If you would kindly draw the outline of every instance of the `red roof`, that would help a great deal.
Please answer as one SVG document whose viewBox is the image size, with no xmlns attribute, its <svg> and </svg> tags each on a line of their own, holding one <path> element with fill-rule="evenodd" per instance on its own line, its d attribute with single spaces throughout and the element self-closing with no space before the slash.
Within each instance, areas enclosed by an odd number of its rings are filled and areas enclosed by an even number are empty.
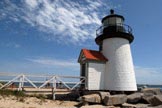
<svg viewBox="0 0 162 108">
<path fill-rule="evenodd" d="M 80 51 L 84 53 L 83 54 L 87 60 L 92 60 L 101 61 L 105 61 L 103 62 L 107 61 L 107 59 L 103 54 L 98 51 L 85 49 L 83 49 Z"/>
</svg>

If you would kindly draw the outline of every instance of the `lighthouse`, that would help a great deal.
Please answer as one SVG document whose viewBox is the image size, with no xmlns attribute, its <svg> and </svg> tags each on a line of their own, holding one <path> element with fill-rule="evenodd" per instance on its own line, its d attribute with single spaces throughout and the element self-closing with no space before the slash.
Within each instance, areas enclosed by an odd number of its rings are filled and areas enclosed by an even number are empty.
<svg viewBox="0 0 162 108">
<path fill-rule="evenodd" d="M 81 76 L 85 76 L 87 79 L 85 83 L 85 88 L 86 88 L 90 90 L 100 90 L 121 91 L 136 91 L 137 89 L 135 75 L 132 57 L 131 52 L 130 44 L 133 42 L 134 38 L 131 27 L 125 24 L 124 23 L 124 17 L 120 15 L 114 13 L 114 10 L 110 10 L 110 14 L 104 17 L 101 22 L 102 22 L 102 26 L 98 29 L 96 31 L 96 35 L 97 35 L 95 39 L 96 44 L 99 46 L 99 50 L 97 51 L 85 49 L 82 49 L 79 57 L 78 62 L 80 63 L 81 69 Z"/>
</svg>

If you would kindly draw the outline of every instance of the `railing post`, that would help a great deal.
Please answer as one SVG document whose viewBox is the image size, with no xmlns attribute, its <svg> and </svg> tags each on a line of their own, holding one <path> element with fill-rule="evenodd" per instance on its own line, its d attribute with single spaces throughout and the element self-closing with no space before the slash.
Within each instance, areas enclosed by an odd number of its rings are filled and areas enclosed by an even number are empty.
<svg viewBox="0 0 162 108">
<path fill-rule="evenodd" d="M 23 73 L 22 78 L 22 82 L 21 87 L 22 85 L 21 90 L 25 89 L 24 88 L 24 81 L 25 75 Z"/>
<path fill-rule="evenodd" d="M 53 79 L 52 85 L 53 83 L 52 88 L 52 92 L 53 100 L 57 99 L 56 98 L 55 94 L 56 96 L 56 82 L 57 84 L 56 80 L 56 76 L 54 76 Z"/>
<path fill-rule="evenodd" d="M 22 91 L 23 78 L 23 76 L 22 74 L 19 78 L 19 84 L 18 91 Z"/>
</svg>

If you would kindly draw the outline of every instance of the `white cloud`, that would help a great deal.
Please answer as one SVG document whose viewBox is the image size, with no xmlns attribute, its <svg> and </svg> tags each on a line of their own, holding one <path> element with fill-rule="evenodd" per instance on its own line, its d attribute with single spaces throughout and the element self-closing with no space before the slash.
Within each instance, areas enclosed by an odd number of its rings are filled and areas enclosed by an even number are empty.
<svg viewBox="0 0 162 108">
<path fill-rule="evenodd" d="M 108 9 L 111 7 L 109 2 L 102 2 L 99 0 L 94 1 L 88 0 L 73 1 L 65 0 L 53 0 L 55 1 L 49 0 L 25 0 L 20 2 L 20 4 L 17 4 L 11 1 L 7 0 L 2 4 L 6 7 L 0 8 L 0 12 L 2 12 L 4 17 L 9 17 L 14 21 L 23 20 L 32 26 L 37 28 L 42 31 L 51 34 L 51 35 L 48 40 L 53 39 L 59 39 L 59 41 L 65 40 L 65 38 L 68 42 L 72 42 L 74 43 L 82 41 L 86 41 L 87 39 L 91 39 L 95 37 L 95 32 L 96 28 L 100 26 L 100 17 L 101 17 L 105 16 L 102 14 L 107 14 Z M 105 13 L 101 10 L 105 10 L 106 7 L 106 13 Z"/>
<path fill-rule="evenodd" d="M 137 81 L 139 84 L 161 84 L 162 80 L 162 70 L 161 72 L 162 68 L 162 67 L 152 68 L 142 67 L 136 66 L 135 69 Z"/>
<path fill-rule="evenodd" d="M 27 7 L 34 8 L 38 6 L 38 0 L 25 0 L 25 3 L 29 6 Z"/>
<path fill-rule="evenodd" d="M 77 60 L 73 60 L 69 59 L 70 60 L 55 59 L 49 59 L 43 58 L 39 58 L 37 59 L 26 59 L 26 60 L 36 63 L 43 65 L 53 66 L 66 67 L 70 67 L 68 68 L 74 67 L 78 68 L 79 67 L 79 63 L 78 65 Z"/>
</svg>

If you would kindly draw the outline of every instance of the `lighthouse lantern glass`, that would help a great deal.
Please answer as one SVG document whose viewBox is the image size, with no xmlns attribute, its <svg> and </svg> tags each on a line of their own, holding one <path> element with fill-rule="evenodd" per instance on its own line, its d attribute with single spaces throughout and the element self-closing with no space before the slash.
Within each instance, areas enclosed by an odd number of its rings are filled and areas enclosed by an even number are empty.
<svg viewBox="0 0 162 108">
<path fill-rule="evenodd" d="M 111 25 L 116 25 L 116 17 L 110 17 L 112 18 L 108 18 L 108 23 L 111 27 Z"/>
<path fill-rule="evenodd" d="M 118 17 L 116 17 L 116 23 L 118 26 L 122 26 L 123 24 L 123 19 Z"/>
<path fill-rule="evenodd" d="M 122 26 L 123 22 L 123 19 L 119 17 L 110 17 L 106 19 L 103 21 L 103 26 L 114 26 L 119 25 L 117 26 Z"/>
</svg>

